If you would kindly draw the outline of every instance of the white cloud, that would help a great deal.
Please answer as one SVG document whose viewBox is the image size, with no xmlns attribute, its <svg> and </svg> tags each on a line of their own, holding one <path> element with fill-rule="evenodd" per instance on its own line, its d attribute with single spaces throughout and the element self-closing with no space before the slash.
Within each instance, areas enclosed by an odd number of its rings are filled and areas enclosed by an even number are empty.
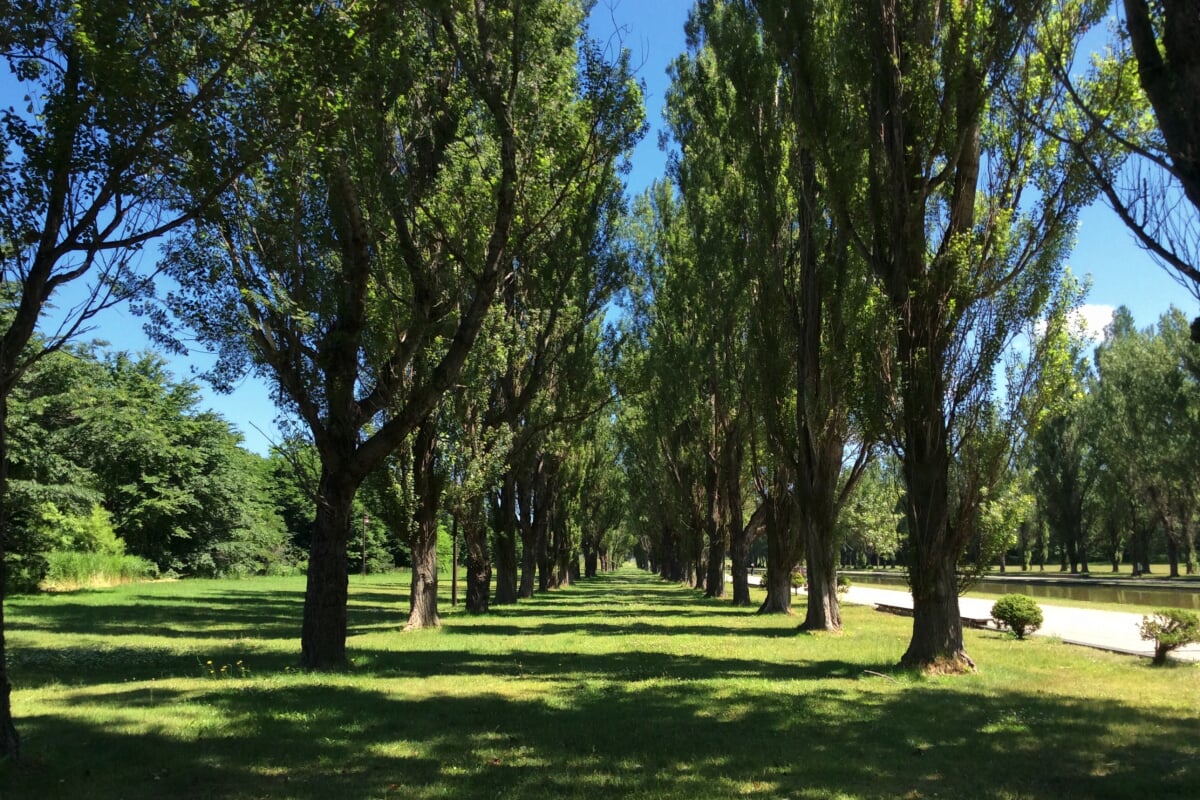
<svg viewBox="0 0 1200 800">
<path fill-rule="evenodd" d="M 1075 323 L 1082 328 L 1089 341 L 1099 342 L 1103 337 L 1105 327 L 1111 324 L 1115 309 L 1113 305 L 1099 304 L 1085 304 L 1078 309 L 1075 314 L 1076 318 Z"/>
<path fill-rule="evenodd" d="M 1074 330 L 1083 334 L 1089 342 L 1097 343 L 1103 339 L 1105 327 L 1111 323 L 1115 310 L 1115 306 L 1103 304 L 1085 304 L 1074 312 L 1073 326 Z M 1039 320 L 1034 327 L 1038 336 L 1044 335 L 1046 328 L 1046 320 Z"/>
</svg>

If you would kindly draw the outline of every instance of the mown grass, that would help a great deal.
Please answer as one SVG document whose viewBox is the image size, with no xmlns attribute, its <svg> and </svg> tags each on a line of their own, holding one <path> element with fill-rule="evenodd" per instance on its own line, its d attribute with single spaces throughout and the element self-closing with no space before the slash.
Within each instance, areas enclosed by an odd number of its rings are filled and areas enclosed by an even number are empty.
<svg viewBox="0 0 1200 800">
<path fill-rule="evenodd" d="M 15 709 L 24 738 L 25 763 L 0 765 L 2 797 L 439 798 L 511 797 L 530 798 L 1058 798 L 1195 797 L 1200 783 L 1200 669 L 1188 664 L 1153 670 L 1146 662 L 1039 640 L 1019 642 L 993 632 L 968 632 L 968 648 L 981 666 L 977 675 L 932 678 L 895 669 L 912 621 L 847 606 L 842 636 L 797 634 L 795 618 L 762 617 L 628 569 L 477 618 L 446 609 L 442 629 L 402 634 L 407 576 L 352 579 L 349 619 L 354 670 L 337 676 L 295 671 L 303 580 L 185 581 L 16 600 L 8 607 Z"/>
</svg>

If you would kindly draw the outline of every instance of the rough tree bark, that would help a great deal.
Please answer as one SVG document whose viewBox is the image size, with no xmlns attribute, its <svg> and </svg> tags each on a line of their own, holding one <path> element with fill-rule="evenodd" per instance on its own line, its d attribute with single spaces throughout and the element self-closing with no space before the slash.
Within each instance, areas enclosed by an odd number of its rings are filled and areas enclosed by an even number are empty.
<svg viewBox="0 0 1200 800">
<path fill-rule="evenodd" d="M 347 538 L 351 529 L 352 504 L 358 484 L 336 465 L 324 464 L 319 483 L 317 510 L 310 550 L 302 625 L 300 665 L 305 669 L 320 670 L 339 670 L 346 668 L 346 607 L 348 596 Z"/>
<path fill-rule="evenodd" d="M 835 538 L 823 532 L 819 526 L 810 521 L 805 526 L 807 600 L 806 617 L 801 629 L 809 631 L 840 631 L 842 627 L 839 602 L 837 597 L 836 584 L 838 557 L 838 549 Z"/>
<path fill-rule="evenodd" d="M 535 480 L 527 468 L 515 483 L 520 499 L 521 512 L 519 521 L 522 546 L 522 558 L 521 581 L 517 596 L 522 599 L 532 598 L 536 581 L 537 563 L 537 534 L 534 522 L 534 489 Z M 540 472 L 540 457 L 531 469 L 535 474 Z"/>
<path fill-rule="evenodd" d="M 795 522 L 793 503 L 785 482 L 776 480 L 773 494 L 769 496 L 755 513 L 755 517 L 762 513 L 767 539 L 767 554 L 766 597 L 757 611 L 761 614 L 774 613 L 791 614 L 792 584 L 792 574 L 800 559 L 800 549 Z"/>
<path fill-rule="evenodd" d="M 469 614 L 483 614 L 489 610 L 489 600 L 491 584 L 491 564 L 488 552 L 487 529 L 482 513 L 468 513 L 462 524 L 463 535 L 467 553 L 465 573 L 466 585 L 465 607 Z"/>
<path fill-rule="evenodd" d="M 940 668 L 955 671 L 975 666 L 964 648 L 958 598 L 957 561 L 961 547 L 950 540 L 947 479 L 949 464 L 948 433 L 941 401 L 946 394 L 941 367 L 927 370 L 911 370 L 916 380 L 905 388 L 905 403 L 912 410 L 905 413 L 905 439 L 907 450 L 903 465 L 910 501 L 906 506 L 908 528 L 913 547 L 908 577 L 914 602 L 913 630 L 909 645 L 900 662 L 906 666 Z M 920 346 L 909 340 L 901 352 L 909 358 L 928 358 L 930 354 L 920 352 Z"/>
<path fill-rule="evenodd" d="M 730 461 L 726 471 L 727 480 L 726 497 L 728 510 L 727 517 L 729 526 L 731 577 L 733 593 L 732 602 L 734 606 L 742 607 L 751 605 L 748 576 L 750 543 L 743 517 L 743 500 L 741 486 L 742 460 L 742 437 L 738 436 L 732 446 L 727 446 L 727 455 Z"/>
<path fill-rule="evenodd" d="M 406 630 L 440 626 L 437 599 L 438 580 L 437 543 L 437 515 L 442 489 L 439 477 L 436 473 L 437 438 L 436 415 L 430 414 L 422 422 L 418 429 L 413 448 L 413 475 L 414 493 L 418 503 L 415 524 L 410 544 L 412 559 L 412 574 L 410 588 L 410 612 Z"/>
<path fill-rule="evenodd" d="M 8 448 L 7 431 L 9 390 L 0 386 L 0 756 L 15 759 L 20 758 L 20 739 L 11 712 L 11 685 L 8 678 L 5 636 L 4 600 L 7 596 L 5 535 L 8 519 L 7 485 L 8 477 Z"/>
<path fill-rule="evenodd" d="M 513 604 L 517 602 L 519 594 L 519 562 L 517 548 L 519 535 L 515 504 L 516 498 L 511 472 L 507 472 L 503 482 L 497 493 L 496 513 L 493 522 L 496 582 L 495 603 L 499 605 Z"/>
</svg>

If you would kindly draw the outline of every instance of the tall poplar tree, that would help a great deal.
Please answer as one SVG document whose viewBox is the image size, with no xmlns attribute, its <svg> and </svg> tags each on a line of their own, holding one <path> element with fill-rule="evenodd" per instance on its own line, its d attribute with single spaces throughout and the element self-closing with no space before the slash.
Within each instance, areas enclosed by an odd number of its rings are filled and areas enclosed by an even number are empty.
<svg viewBox="0 0 1200 800">
<path fill-rule="evenodd" d="M 737 3 L 702 2 L 692 25 L 695 43 L 701 36 L 713 62 L 711 77 L 695 86 L 696 128 L 704 127 L 727 172 L 724 193 L 738 194 L 728 213 L 739 214 L 743 232 L 728 243 L 738 254 L 726 268 L 750 276 L 748 352 L 757 369 L 747 393 L 761 418 L 794 506 L 796 524 L 769 528 L 768 611 L 788 599 L 794 557 L 804 554 L 808 592 L 805 629 L 834 630 L 841 628 L 835 581 L 839 556 L 837 517 L 872 456 L 878 439 L 879 372 L 888 348 L 880 346 L 884 320 L 882 298 L 850 241 L 849 230 L 835 220 L 830 191 L 855 192 L 851 185 L 833 185 L 813 154 L 817 143 L 796 117 L 805 99 L 764 38 L 756 15 Z M 840 200 L 848 208 L 858 201 L 853 196 Z"/>
<path fill-rule="evenodd" d="M 895 351 L 891 388 L 899 407 L 892 439 L 902 459 L 908 501 L 906 512 L 910 549 L 909 578 L 914 600 L 913 634 L 902 664 L 957 670 L 973 665 L 964 648 L 958 604 L 958 561 L 971 535 L 971 506 L 983 501 L 977 489 L 951 506 L 950 464 L 979 432 L 998 359 L 1025 325 L 1043 313 L 1057 281 L 1077 208 L 1093 194 L 1070 151 L 1045 135 L 1055 87 L 1035 42 L 1046 36 L 1078 37 L 1082 31 L 1063 25 L 1041 25 L 1050 2 L 920 2 L 876 0 L 846 8 L 755 0 L 760 15 L 802 97 L 796 113 L 834 187 L 863 186 L 864 200 L 843 188 L 834 192 L 835 217 L 881 284 L 892 321 Z"/>
</svg>

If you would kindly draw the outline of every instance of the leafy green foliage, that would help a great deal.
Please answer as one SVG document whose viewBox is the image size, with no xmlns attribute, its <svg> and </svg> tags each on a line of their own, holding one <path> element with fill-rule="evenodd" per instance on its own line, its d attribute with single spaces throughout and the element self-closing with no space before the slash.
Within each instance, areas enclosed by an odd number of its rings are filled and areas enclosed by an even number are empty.
<svg viewBox="0 0 1200 800">
<path fill-rule="evenodd" d="M 899 472 L 900 466 L 896 459 L 882 458 L 871 465 L 853 488 L 838 519 L 838 539 L 843 549 L 849 552 L 856 563 L 877 564 L 881 561 L 895 561 L 901 554 L 904 541 L 903 487 Z"/>
<path fill-rule="evenodd" d="M 223 419 L 197 409 L 199 397 L 195 384 L 175 381 L 157 355 L 102 354 L 90 348 L 73 347 L 48 355 L 29 371 L 11 401 L 13 438 L 10 493 L 23 501 L 11 520 L 14 579 L 23 591 L 33 590 L 44 573 L 46 553 L 74 551 L 113 556 L 128 554 L 150 560 L 157 570 L 193 575 L 254 574 L 292 561 L 290 539 L 269 487 L 273 482 L 269 462 L 240 448 L 240 438 Z"/>
<path fill-rule="evenodd" d="M 1040 607 L 1033 598 L 1020 594 L 1006 594 L 994 603 L 991 610 L 991 617 L 998 626 L 1010 629 L 1018 639 L 1023 639 L 1027 633 L 1032 633 L 1039 629 L 1044 621 L 1043 614 Z"/>
<path fill-rule="evenodd" d="M 1195 442 L 1200 435 L 1200 346 L 1191 341 L 1187 319 L 1177 308 L 1164 313 L 1155 327 L 1138 331 L 1126 308 L 1118 311 L 1108 335 L 1096 351 L 1096 379 L 1090 386 L 1086 439 L 1092 450 L 1094 469 L 1109 477 L 1106 487 L 1119 486 L 1121 502 L 1095 503 L 1099 523 L 1106 529 L 1116 526 L 1133 530 L 1134 561 L 1144 569 L 1152 559 L 1150 536 L 1158 534 L 1167 552 L 1172 575 L 1179 575 L 1181 562 L 1190 574 L 1200 567 L 1196 544 L 1195 521 L 1200 513 L 1195 500 L 1200 489 L 1200 472 L 1196 468 Z"/>
<path fill-rule="evenodd" d="M 1166 663 L 1168 653 L 1180 647 L 1200 641 L 1200 617 L 1196 613 L 1180 609 L 1161 609 L 1150 615 L 1144 616 L 1139 629 L 1142 639 L 1155 642 L 1154 664 L 1161 665 Z"/>
</svg>

